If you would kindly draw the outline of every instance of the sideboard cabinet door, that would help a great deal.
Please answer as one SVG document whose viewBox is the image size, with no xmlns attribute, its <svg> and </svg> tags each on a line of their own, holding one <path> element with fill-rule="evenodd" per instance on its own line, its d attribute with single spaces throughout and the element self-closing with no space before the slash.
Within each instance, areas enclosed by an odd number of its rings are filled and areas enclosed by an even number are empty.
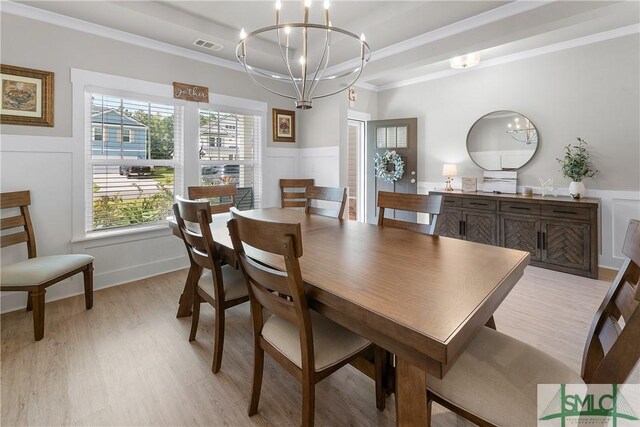
<svg viewBox="0 0 640 427">
<path fill-rule="evenodd" d="M 462 211 L 457 209 L 444 209 L 438 217 L 436 227 L 437 227 L 436 234 L 443 237 L 462 238 Z"/>
<path fill-rule="evenodd" d="M 504 215 L 500 215 L 500 246 L 530 252 L 532 261 L 541 261 L 541 238 L 540 220 L 534 218 L 528 217 Z"/>
<path fill-rule="evenodd" d="M 491 245 L 497 245 L 497 215 L 492 213 L 485 213 L 470 211 L 465 211 L 463 215 L 463 232 L 465 240 Z"/>
<path fill-rule="evenodd" d="M 542 239 L 542 261 L 546 263 L 568 268 L 578 269 L 586 271 L 590 270 L 590 253 L 591 249 L 590 232 L 590 225 L 585 223 L 581 223 L 558 221 L 541 221 Z"/>
</svg>

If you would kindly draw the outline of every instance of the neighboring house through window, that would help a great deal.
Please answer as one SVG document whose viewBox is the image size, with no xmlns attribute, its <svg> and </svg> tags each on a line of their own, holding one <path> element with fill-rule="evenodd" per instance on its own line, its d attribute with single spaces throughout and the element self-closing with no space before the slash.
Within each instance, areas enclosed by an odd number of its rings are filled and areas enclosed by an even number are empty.
<svg viewBox="0 0 640 427">
<path fill-rule="evenodd" d="M 199 124 L 200 143 L 199 152 L 201 185 L 236 185 L 238 194 L 237 199 L 238 209 L 251 209 L 260 205 L 260 150 L 262 134 L 262 116 L 258 113 L 247 112 L 243 113 L 213 109 L 199 109 Z"/>
<path fill-rule="evenodd" d="M 96 93 L 90 94 L 92 111 L 90 124 L 95 131 L 102 128 L 103 140 L 92 139 L 88 167 L 88 177 L 92 192 L 92 198 L 87 206 L 87 231 L 91 231 L 153 223 L 164 221 L 170 216 L 175 192 L 176 170 L 181 166 L 176 162 L 175 153 L 178 138 L 175 129 L 182 127 L 181 108 L 173 105 L 124 98 Z"/>
</svg>

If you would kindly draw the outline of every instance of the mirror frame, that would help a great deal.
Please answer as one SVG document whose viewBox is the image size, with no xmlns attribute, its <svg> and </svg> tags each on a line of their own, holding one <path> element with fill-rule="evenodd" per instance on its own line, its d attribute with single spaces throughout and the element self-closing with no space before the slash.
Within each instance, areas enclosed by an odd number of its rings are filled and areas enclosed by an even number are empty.
<svg viewBox="0 0 640 427">
<path fill-rule="evenodd" d="M 536 133 L 538 138 L 537 146 L 529 160 L 523 164 L 519 167 L 511 170 L 512 171 L 518 171 L 529 163 L 535 156 L 539 148 L 540 140 L 540 135 L 537 127 L 533 121 L 523 114 L 512 110 L 495 110 L 484 115 L 477 119 L 472 125 L 467 133 L 466 142 L 466 147 L 467 154 L 474 164 L 480 168 L 485 171 L 491 171 L 491 169 L 487 169 L 478 164 L 473 158 L 470 154 L 469 149 L 469 137 L 471 132 L 474 127 L 479 121 L 492 114 L 502 112 L 508 112 L 517 114 L 523 117 L 529 121 L 532 126 L 536 129 Z"/>
</svg>

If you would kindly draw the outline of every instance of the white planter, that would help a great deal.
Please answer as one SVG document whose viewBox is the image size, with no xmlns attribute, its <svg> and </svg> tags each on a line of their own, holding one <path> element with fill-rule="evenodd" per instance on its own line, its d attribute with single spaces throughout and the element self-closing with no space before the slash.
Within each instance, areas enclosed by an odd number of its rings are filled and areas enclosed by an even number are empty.
<svg viewBox="0 0 640 427">
<path fill-rule="evenodd" d="M 569 192 L 571 196 L 575 199 L 580 199 L 580 198 L 585 196 L 586 191 L 585 186 L 583 182 L 571 182 L 569 186 Z"/>
</svg>

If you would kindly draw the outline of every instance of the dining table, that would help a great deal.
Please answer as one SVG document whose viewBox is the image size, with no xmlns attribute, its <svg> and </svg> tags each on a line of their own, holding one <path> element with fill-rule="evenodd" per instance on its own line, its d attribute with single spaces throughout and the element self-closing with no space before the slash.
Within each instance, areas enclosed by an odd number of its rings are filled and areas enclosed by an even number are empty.
<svg viewBox="0 0 640 427">
<path fill-rule="evenodd" d="M 493 314 L 521 277 L 531 257 L 527 252 L 370 224 L 315 215 L 292 209 L 268 208 L 243 211 L 243 215 L 262 220 L 301 224 L 303 254 L 299 261 L 310 307 L 328 318 L 362 336 L 395 355 L 396 425 L 401 426 L 428 425 L 427 392 L 427 374 L 442 379 L 481 328 L 493 319 Z M 211 230 L 224 262 L 235 265 L 231 242 L 226 225 L 229 214 L 213 217 Z M 189 277 L 180 300 L 178 316 L 190 315 L 195 277 Z M 247 248 L 247 254 L 273 268 L 284 269 L 284 259 L 252 248 Z M 174 233 L 180 235 L 174 222 Z"/>
</svg>

